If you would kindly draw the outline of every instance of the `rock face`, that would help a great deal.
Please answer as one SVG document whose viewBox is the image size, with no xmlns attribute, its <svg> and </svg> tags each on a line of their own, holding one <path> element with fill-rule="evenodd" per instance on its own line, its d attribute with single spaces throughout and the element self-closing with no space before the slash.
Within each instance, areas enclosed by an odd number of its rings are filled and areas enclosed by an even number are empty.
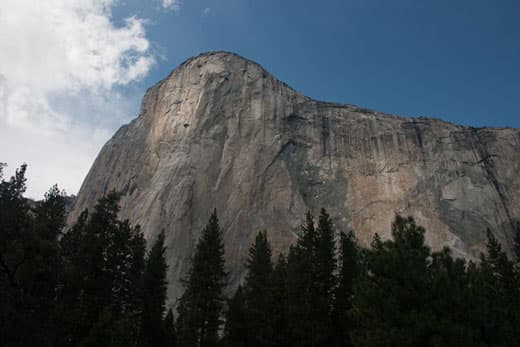
<svg viewBox="0 0 520 347">
<path fill-rule="evenodd" d="M 74 220 L 83 209 L 94 205 L 97 199 L 113 189 L 123 192 L 121 216 L 141 225 L 147 239 L 152 240 L 164 228 L 168 247 L 169 279 L 169 295 L 172 302 L 183 292 L 178 278 L 186 270 L 197 239 L 213 208 L 217 209 L 224 235 L 230 284 L 235 286 L 241 278 L 248 248 L 258 230 L 266 229 L 275 253 L 286 249 L 294 239 L 307 209 L 316 214 L 324 206 L 333 218 L 338 230 L 354 230 L 362 244 L 368 244 L 376 231 L 384 238 L 390 236 L 390 225 L 395 213 L 414 216 L 418 223 L 427 228 L 426 239 L 433 249 L 450 246 L 456 256 L 474 257 L 484 248 L 486 227 L 491 228 L 506 248 L 511 245 L 513 221 L 520 217 L 520 130 L 463 127 L 433 119 L 396 117 L 355 107 L 313 100 L 298 93 L 272 76 L 257 64 L 231 53 L 215 52 L 200 55 L 185 62 L 145 94 L 139 116 L 129 124 L 122 127 L 102 149 L 85 180 L 77 197 L 70 219 Z"/>
</svg>

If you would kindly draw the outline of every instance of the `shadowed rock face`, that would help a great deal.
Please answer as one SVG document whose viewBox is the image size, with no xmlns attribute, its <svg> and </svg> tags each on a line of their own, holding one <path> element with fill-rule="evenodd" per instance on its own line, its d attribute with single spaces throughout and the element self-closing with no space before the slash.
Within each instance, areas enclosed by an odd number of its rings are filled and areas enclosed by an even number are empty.
<svg viewBox="0 0 520 347">
<path fill-rule="evenodd" d="M 218 52 L 200 55 L 185 62 L 145 94 L 139 116 L 129 124 L 122 127 L 102 149 L 83 184 L 70 217 L 73 221 L 83 209 L 94 205 L 97 199 L 113 189 L 123 192 L 121 217 L 141 225 L 147 239 L 152 241 L 161 230 L 165 229 L 168 252 L 169 297 L 173 302 L 182 292 L 179 278 L 186 270 L 196 242 L 213 208 L 217 209 L 224 235 L 230 283 L 233 287 L 241 278 L 248 248 L 258 230 L 267 229 L 275 254 L 286 249 L 295 238 L 306 210 L 318 214 L 320 206 L 327 208 L 339 230 L 353 229 L 362 243 L 367 245 L 376 231 L 384 238 L 390 236 L 390 225 L 395 213 L 414 216 L 418 223 L 427 228 L 426 240 L 435 250 L 449 245 L 456 256 L 473 257 L 484 249 L 486 227 L 491 228 L 507 248 L 512 242 L 512 222 L 520 217 L 520 131 L 516 129 L 496 129 L 463 127 L 433 119 L 396 117 L 351 106 L 315 101 L 298 93 L 266 72 L 262 67 L 235 54 Z"/>
</svg>

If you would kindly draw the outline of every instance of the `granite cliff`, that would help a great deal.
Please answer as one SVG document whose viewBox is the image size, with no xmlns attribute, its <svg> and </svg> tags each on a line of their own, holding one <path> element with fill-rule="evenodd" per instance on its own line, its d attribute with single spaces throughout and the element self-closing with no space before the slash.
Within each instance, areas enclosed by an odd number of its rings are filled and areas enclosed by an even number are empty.
<svg viewBox="0 0 520 347">
<path fill-rule="evenodd" d="M 266 228 L 275 253 L 286 249 L 294 239 L 306 210 L 317 214 L 320 207 L 327 208 L 339 230 L 354 230 L 362 244 L 368 244 L 375 232 L 388 238 L 393 214 L 411 215 L 427 229 L 426 239 L 433 249 L 450 246 L 456 256 L 474 257 L 484 248 L 486 227 L 492 228 L 506 249 L 511 243 L 513 221 L 520 218 L 520 129 L 475 128 L 456 125 L 434 119 L 397 117 L 352 106 L 316 101 L 300 94 L 275 78 L 257 64 L 231 53 L 213 52 L 191 58 L 146 92 L 139 116 L 129 124 L 121 127 L 100 152 L 82 186 L 68 220 L 74 220 L 82 209 L 94 206 L 97 199 L 112 189 L 122 192 L 121 216 L 141 225 L 147 239 L 152 240 L 164 228 L 168 250 L 170 300 L 175 300 L 183 291 L 178 279 L 186 269 L 197 239 L 213 208 L 217 208 L 224 234 L 229 277 L 233 286 L 242 276 L 247 250 L 257 231 Z"/>
</svg>

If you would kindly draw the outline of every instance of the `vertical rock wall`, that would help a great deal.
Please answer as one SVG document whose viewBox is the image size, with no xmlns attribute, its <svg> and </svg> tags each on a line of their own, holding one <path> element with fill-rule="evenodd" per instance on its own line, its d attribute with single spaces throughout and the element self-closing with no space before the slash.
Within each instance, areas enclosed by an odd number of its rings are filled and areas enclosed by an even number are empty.
<svg viewBox="0 0 520 347">
<path fill-rule="evenodd" d="M 85 207 L 92 207 L 98 199 L 112 189 L 123 192 L 121 216 L 141 225 L 147 239 L 152 240 L 164 228 L 168 247 L 169 279 L 169 295 L 172 302 L 183 292 L 178 278 L 186 269 L 197 239 L 213 208 L 217 208 L 224 234 L 228 268 L 232 287 L 240 281 L 248 248 L 257 231 L 266 228 L 275 252 L 283 251 L 294 241 L 305 212 L 309 210 L 317 214 L 321 206 L 328 209 L 339 231 L 353 229 L 362 243 L 368 244 L 375 232 L 388 238 L 394 213 L 414 216 L 419 223 L 427 228 L 427 241 L 436 250 L 448 245 L 456 255 L 472 258 L 484 249 L 486 227 L 492 228 L 506 248 L 511 244 L 513 220 L 520 218 L 520 131 L 516 129 L 496 129 L 463 127 L 433 119 L 395 117 L 350 106 L 316 101 L 299 94 L 269 74 L 257 64 L 231 53 L 217 52 L 204 54 L 188 60 L 146 93 L 139 116 L 129 124 L 122 127 L 102 149 L 83 184 L 70 217 L 72 222 Z"/>
</svg>

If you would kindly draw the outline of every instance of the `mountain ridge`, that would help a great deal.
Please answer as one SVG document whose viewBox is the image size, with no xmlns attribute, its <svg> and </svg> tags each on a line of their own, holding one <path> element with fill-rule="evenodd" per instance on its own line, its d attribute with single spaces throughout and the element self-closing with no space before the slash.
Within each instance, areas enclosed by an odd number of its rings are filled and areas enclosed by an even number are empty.
<svg viewBox="0 0 520 347">
<path fill-rule="evenodd" d="M 183 66 L 199 59 L 215 55 L 219 55 L 230 56 L 245 61 L 258 67 L 271 76 L 273 76 L 279 82 L 294 92 L 303 96 L 311 101 L 323 104 L 330 107 L 351 108 L 361 113 L 370 113 L 387 117 L 394 117 L 402 119 L 428 120 L 433 121 L 437 121 L 461 127 L 480 129 L 486 128 L 489 129 L 517 129 L 520 133 L 520 128 L 517 128 L 509 126 L 480 126 L 464 125 L 442 119 L 442 118 L 434 116 L 424 116 L 420 115 L 414 116 L 404 116 L 397 114 L 389 113 L 382 111 L 377 111 L 374 109 L 359 105 L 340 102 L 336 102 L 314 98 L 301 92 L 287 83 L 276 78 L 275 75 L 260 64 L 235 52 L 223 50 L 217 50 L 211 51 L 202 52 L 186 59 L 171 71 L 166 77 L 147 89 L 147 91 L 157 86 L 163 82 L 169 79 L 172 74 L 177 70 L 183 68 Z"/>
<path fill-rule="evenodd" d="M 520 180 L 516 174 L 520 169 L 520 130 L 509 128 L 479 128 L 457 125 L 434 118 L 410 118 L 369 111 L 353 105 L 322 102 L 303 95 L 277 79 L 258 64 L 233 53 L 219 51 L 202 54 L 188 59 L 145 93 L 138 117 L 120 128 L 102 149 L 80 189 L 69 222 L 85 208 L 92 207 L 97 199 L 112 189 L 122 192 L 121 216 L 141 225 L 146 238 L 151 241 L 165 228 L 169 263 L 170 299 L 175 300 L 182 291 L 179 279 L 185 271 L 200 231 L 213 208 L 217 207 L 224 232 L 231 287 L 240 283 L 249 244 L 259 230 L 267 229 L 275 254 L 286 249 L 293 242 L 306 210 L 316 213 L 322 206 L 328 209 L 338 229 L 355 231 L 362 244 L 368 245 L 375 231 L 388 238 L 390 223 L 395 213 L 410 214 L 428 229 L 427 240 L 433 248 L 451 247 L 455 255 L 473 258 L 483 249 L 486 227 L 496 230 L 497 238 L 506 246 L 511 245 L 512 225 L 520 216 Z"/>
</svg>

